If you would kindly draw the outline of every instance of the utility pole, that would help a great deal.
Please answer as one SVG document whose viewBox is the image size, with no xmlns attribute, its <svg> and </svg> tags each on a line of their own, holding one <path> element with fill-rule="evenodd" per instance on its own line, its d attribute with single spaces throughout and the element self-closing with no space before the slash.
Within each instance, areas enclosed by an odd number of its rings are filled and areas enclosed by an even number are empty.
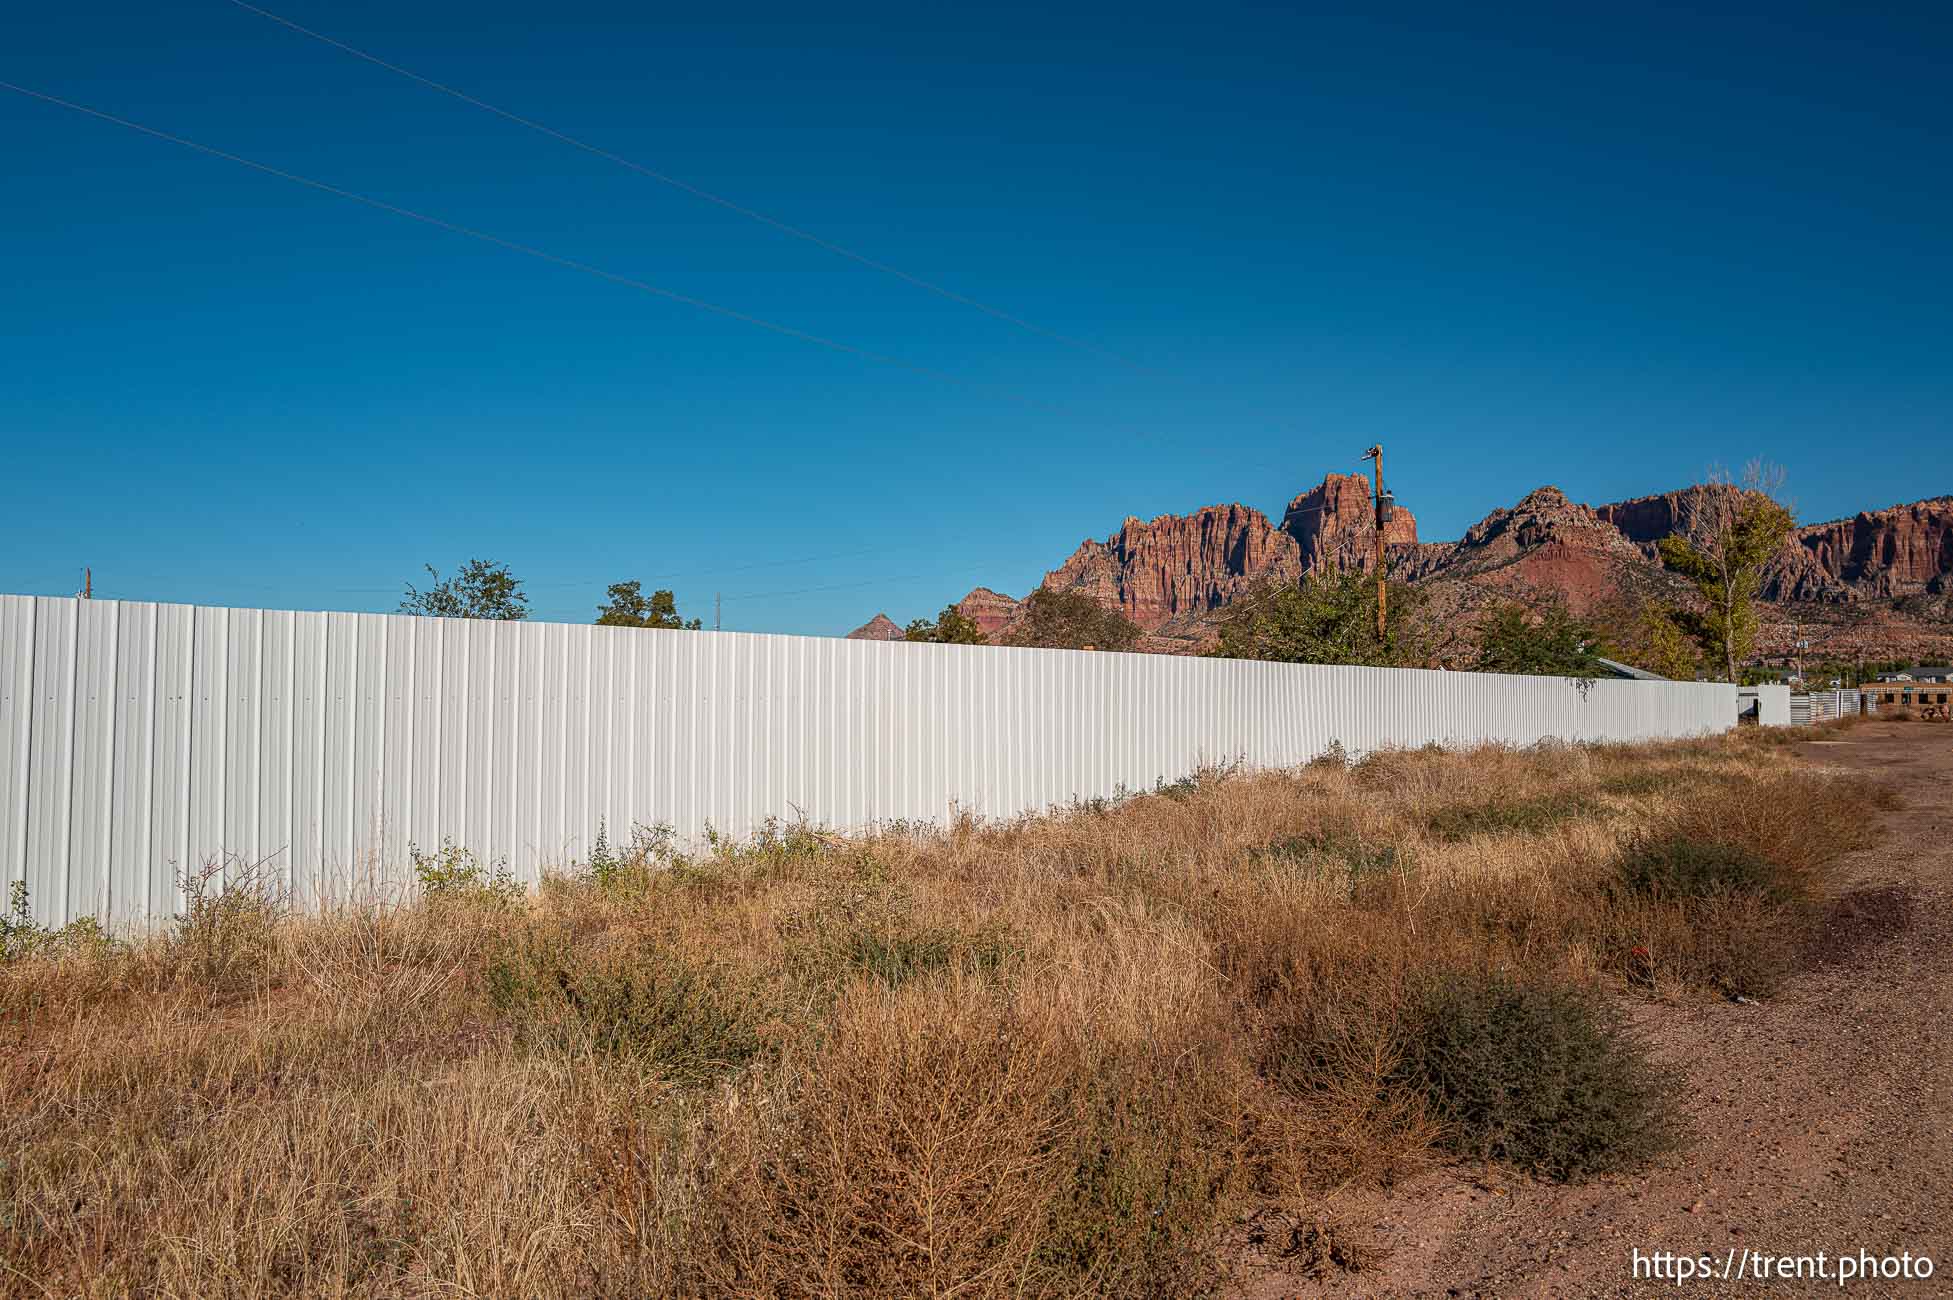
<svg viewBox="0 0 1953 1300">
<path fill-rule="evenodd" d="M 92 599 L 92 568 L 85 566 L 83 588 L 79 596 L 84 599 Z"/>
<path fill-rule="evenodd" d="M 721 593 L 715 591 L 715 609 L 714 630 L 716 632 L 721 630 Z"/>
<path fill-rule="evenodd" d="M 1390 516 L 1391 503 L 1386 502 L 1382 476 L 1382 450 L 1380 442 L 1364 452 L 1364 457 L 1374 460 L 1373 496 L 1375 531 L 1375 558 L 1377 593 L 1377 634 L 1380 646 L 1386 641 L 1387 617 L 1386 608 L 1385 525 Z"/>
</svg>

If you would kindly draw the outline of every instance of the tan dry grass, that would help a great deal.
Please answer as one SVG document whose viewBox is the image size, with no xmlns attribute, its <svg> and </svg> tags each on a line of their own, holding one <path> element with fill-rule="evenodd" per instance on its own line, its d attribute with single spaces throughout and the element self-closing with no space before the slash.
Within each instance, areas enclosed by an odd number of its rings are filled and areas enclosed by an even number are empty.
<svg viewBox="0 0 1953 1300">
<path fill-rule="evenodd" d="M 608 884 L 556 878 L 529 904 L 345 902 L 325 917 L 293 918 L 265 899 L 216 897 L 194 925 L 126 948 L 51 948 L 0 969 L 0 1292 L 71 1295 L 1161 1295 L 1203 1290 L 1217 1240 L 1247 1207 L 1273 1204 L 1307 1220 L 1330 1187 L 1399 1178 L 1434 1159 L 1438 1128 L 1420 1099 L 1393 1087 L 1393 1033 L 1411 990 L 1441 971 L 1498 968 L 1640 996 L 1696 997 L 1776 978 L 1796 953 L 1803 899 L 1821 899 L 1831 862 L 1863 843 L 1868 786 L 1797 764 L 1773 738 L 1748 735 L 1656 746 L 1395 753 L 1290 772 L 1210 777 L 1108 808 L 855 842 L 791 831 L 699 859 L 632 862 Z M 1614 862 L 1624 837 L 1653 829 L 1740 843 L 1797 885 L 1783 902 L 1744 896 L 1683 900 L 1624 894 Z"/>
</svg>

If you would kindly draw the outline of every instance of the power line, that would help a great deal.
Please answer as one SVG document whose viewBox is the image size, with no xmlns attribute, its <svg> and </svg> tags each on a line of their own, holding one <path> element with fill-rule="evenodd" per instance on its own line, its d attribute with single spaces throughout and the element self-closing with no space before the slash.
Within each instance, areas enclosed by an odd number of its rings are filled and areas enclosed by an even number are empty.
<svg viewBox="0 0 1953 1300">
<path fill-rule="evenodd" d="M 838 552 L 743 564 L 712 570 L 696 570 L 681 574 L 659 574 L 641 582 L 664 582 L 711 579 L 740 573 L 829 562 L 884 551 L 886 546 L 877 544 Z M 520 584 L 524 592 L 607 588 L 609 584 L 593 579 L 569 579 L 538 581 L 521 579 Z M 203 582 L 202 586 L 219 590 L 290 592 L 295 584 L 226 579 Z M 404 594 L 405 583 L 395 587 L 304 587 L 315 595 L 377 595 L 398 597 Z M 130 573 L 117 569 L 117 592 L 133 590 L 122 584 L 141 583 L 159 585 L 181 583 L 181 575 Z M 71 577 L 39 579 L 25 586 L 64 587 L 72 581 Z M 751 593 L 727 598 L 749 599 L 770 593 Z M 869 585 L 882 578 L 844 586 Z M 117 598 L 146 599 L 150 597 L 126 595 Z M 808 588 L 799 590 L 822 590 L 826 588 Z"/>
<path fill-rule="evenodd" d="M 555 265 L 589 275 L 818 346 L 960 386 L 974 388 L 1022 405 L 1057 410 L 1052 405 L 980 382 L 789 326 L 451 221 L 380 200 L 207 145 L 94 108 L 9 82 L 0 81 L 1 88 L 325 193 Z"/>
<path fill-rule="evenodd" d="M 886 545 L 873 545 L 825 555 L 795 557 L 790 559 L 755 562 L 718 569 L 654 575 L 639 580 L 641 584 L 707 579 L 755 570 L 797 566 L 853 557 L 885 550 Z M 524 580 L 524 588 L 546 589 L 588 585 L 588 580 L 561 580 L 533 583 Z"/>
<path fill-rule="evenodd" d="M 873 586 L 884 583 L 923 577 L 923 573 L 908 573 L 900 575 L 891 575 L 855 582 L 807 587 L 781 591 L 735 594 L 724 599 L 731 600 L 767 599 L 820 592 L 856 589 Z"/>
<path fill-rule="evenodd" d="M 875 259 L 691 183 L 639 163 L 400 66 L 347 43 L 308 28 L 278 14 L 242 0 L 230 0 L 234 5 L 310 38 L 445 95 L 738 214 L 857 263 L 1036 334 L 1082 349 L 1132 368 L 1151 373 L 1150 368 L 1108 349 L 1036 324 L 991 305 Z"/>
</svg>

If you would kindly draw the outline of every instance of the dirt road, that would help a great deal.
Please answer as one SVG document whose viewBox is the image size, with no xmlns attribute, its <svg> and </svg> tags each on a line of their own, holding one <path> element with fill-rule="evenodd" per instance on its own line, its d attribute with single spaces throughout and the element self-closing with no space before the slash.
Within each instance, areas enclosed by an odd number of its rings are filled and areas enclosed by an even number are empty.
<svg viewBox="0 0 1953 1300">
<path fill-rule="evenodd" d="M 1893 783 L 1905 801 L 1897 812 L 1867 810 L 1887 831 L 1880 845 L 1843 863 L 1841 897 L 1810 969 L 1763 1003 L 1643 1007 L 1637 1017 L 1657 1056 L 1684 1072 L 1694 1137 L 1684 1150 L 1645 1174 L 1568 1188 L 1482 1171 L 1449 1170 L 1383 1196 L 1345 1205 L 1339 1215 L 1357 1237 L 1386 1255 L 1380 1264 L 1320 1281 L 1262 1278 L 1256 1296 L 1775 1296 L 1780 1295 L 1953 1296 L 1953 725 L 1872 724 L 1797 747 L 1808 761 L 1877 774 Z M 1717 1268 L 1755 1265 L 1743 1255 L 1928 1255 L 1938 1268 L 1930 1280 L 1856 1280 L 1841 1290 L 1836 1280 L 1698 1280 L 1682 1285 L 1633 1276 L 1633 1251 L 1709 1255 Z"/>
</svg>

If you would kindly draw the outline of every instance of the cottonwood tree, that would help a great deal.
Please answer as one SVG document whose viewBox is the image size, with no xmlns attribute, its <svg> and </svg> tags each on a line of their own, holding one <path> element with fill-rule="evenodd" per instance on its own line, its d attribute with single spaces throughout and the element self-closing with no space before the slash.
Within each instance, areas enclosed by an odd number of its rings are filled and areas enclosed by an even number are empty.
<svg viewBox="0 0 1953 1300">
<path fill-rule="evenodd" d="M 1080 591 L 1061 592 L 1040 587 L 1031 592 L 1023 604 L 1023 619 L 1010 635 L 1011 643 L 1019 646 L 1078 650 L 1088 648 L 1105 651 L 1127 651 L 1138 641 L 1142 631 L 1117 609 L 1108 609 Z"/>
<path fill-rule="evenodd" d="M 1651 602 L 1643 610 L 1634 631 L 1633 652 L 1628 662 L 1672 680 L 1693 682 L 1701 671 L 1701 655 L 1698 643 L 1691 633 L 1683 615 Z"/>
<path fill-rule="evenodd" d="M 1220 641 L 1211 654 L 1216 657 L 1300 663 L 1407 666 L 1423 663 L 1427 656 L 1419 614 L 1423 594 L 1405 584 L 1388 584 L 1385 636 L 1377 637 L 1375 580 L 1359 571 L 1307 576 L 1299 585 L 1267 585 L 1234 601 L 1220 626 Z"/>
<path fill-rule="evenodd" d="M 933 623 L 925 619 L 914 619 L 904 631 L 903 640 L 911 642 L 982 645 L 987 643 L 987 637 L 977 624 L 959 611 L 953 604 L 944 608 Z"/>
<path fill-rule="evenodd" d="M 681 630 L 699 630 L 702 625 L 698 618 L 686 622 L 676 609 L 673 591 L 660 588 L 647 596 L 642 593 L 640 581 L 632 581 L 610 584 L 607 590 L 609 602 L 598 608 L 596 625 Z"/>
<path fill-rule="evenodd" d="M 436 617 L 510 621 L 527 619 L 527 596 L 521 591 L 521 583 L 504 566 L 488 560 L 472 559 L 454 576 L 445 580 L 432 565 L 424 565 L 434 584 L 424 592 L 407 583 L 406 593 L 399 606 L 401 612 Z"/>
<path fill-rule="evenodd" d="M 1707 482 L 1682 497 L 1678 532 L 1659 540 L 1659 550 L 1665 566 L 1692 582 L 1705 605 L 1692 628 L 1709 658 L 1723 667 L 1726 682 L 1740 682 L 1740 663 L 1751 655 L 1757 628 L 1756 599 L 1764 566 L 1777 554 L 1794 525 L 1792 509 L 1778 499 L 1783 479 L 1782 470 L 1753 461 L 1745 472 L 1743 486 L 1737 487 L 1723 470 L 1712 471 Z"/>
</svg>

